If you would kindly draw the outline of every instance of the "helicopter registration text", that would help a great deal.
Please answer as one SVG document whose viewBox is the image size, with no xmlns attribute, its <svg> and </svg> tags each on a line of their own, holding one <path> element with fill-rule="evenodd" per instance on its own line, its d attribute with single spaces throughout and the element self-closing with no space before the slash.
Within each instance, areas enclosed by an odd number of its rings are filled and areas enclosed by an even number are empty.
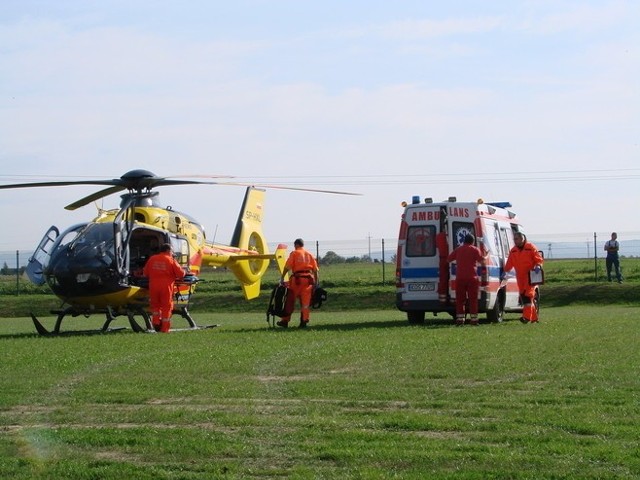
<svg viewBox="0 0 640 480">
<path fill-rule="evenodd" d="M 247 210 L 245 213 L 245 219 L 248 220 L 255 222 L 260 223 L 262 222 L 260 213 L 254 212 Z"/>
</svg>

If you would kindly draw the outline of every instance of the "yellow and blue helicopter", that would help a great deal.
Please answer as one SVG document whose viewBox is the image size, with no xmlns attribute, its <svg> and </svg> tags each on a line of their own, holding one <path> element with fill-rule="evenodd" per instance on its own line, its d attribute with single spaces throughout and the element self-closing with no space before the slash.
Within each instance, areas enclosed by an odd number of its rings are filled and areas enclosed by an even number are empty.
<svg viewBox="0 0 640 480">
<path fill-rule="evenodd" d="M 230 182 L 191 180 L 159 177 L 147 170 L 138 169 L 127 172 L 118 179 L 40 182 L 0 185 L 0 189 L 66 186 L 71 185 L 102 185 L 107 187 L 66 206 L 67 210 L 74 210 L 109 195 L 123 192 L 119 208 L 108 210 L 99 209 L 97 216 L 90 221 L 74 225 L 63 231 L 51 225 L 30 258 L 26 269 L 29 280 L 38 285 L 46 284 L 62 302 L 60 309 L 51 312 L 58 316 L 53 331 L 47 330 L 35 315 L 31 314 L 36 330 L 43 335 L 60 335 L 62 319 L 67 316 L 77 317 L 103 313 L 107 318 L 100 332 L 112 331 L 110 324 L 116 317 L 126 315 L 134 332 L 154 332 L 148 309 L 148 280 L 141 275 L 146 260 L 164 243 L 170 243 L 178 261 L 187 271 L 185 278 L 175 286 L 174 310 L 188 322 L 188 329 L 210 328 L 198 326 L 187 309 L 203 266 L 226 267 L 236 276 L 248 301 L 259 296 L 261 280 L 271 261 L 275 261 L 282 272 L 287 252 L 286 245 L 278 245 L 274 253 L 270 253 L 262 231 L 265 190 L 257 186 Z M 208 241 L 203 226 L 189 215 L 160 205 L 157 187 L 194 184 L 227 185 L 241 185 L 247 188 L 230 245 L 216 244 Z M 353 195 L 347 192 L 275 186 L 264 187 Z M 136 321 L 136 315 L 143 319 L 144 327 Z"/>
</svg>

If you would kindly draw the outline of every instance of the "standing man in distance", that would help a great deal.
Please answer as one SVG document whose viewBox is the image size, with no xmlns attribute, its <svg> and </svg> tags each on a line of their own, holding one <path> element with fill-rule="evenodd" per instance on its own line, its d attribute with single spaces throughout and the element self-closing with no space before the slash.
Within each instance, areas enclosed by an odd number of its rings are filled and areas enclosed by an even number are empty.
<svg viewBox="0 0 640 480">
<path fill-rule="evenodd" d="M 539 321 L 538 308 L 534 301 L 535 293 L 535 289 L 530 282 L 529 272 L 532 270 L 539 272 L 544 260 L 541 254 L 535 245 L 527 241 L 526 236 L 521 232 L 514 232 L 514 238 L 515 246 L 510 250 L 508 258 L 504 268 L 504 273 L 515 268 L 517 283 L 523 305 L 523 310 L 521 320 L 524 323 L 534 323 Z"/>
<path fill-rule="evenodd" d="M 611 239 L 605 242 L 604 249 L 607 253 L 606 259 L 606 263 L 607 277 L 609 282 L 613 281 L 612 280 L 612 267 L 614 267 L 618 283 L 622 283 L 622 277 L 620 272 L 619 257 L 619 244 L 617 240 L 617 233 L 612 231 Z"/>
<path fill-rule="evenodd" d="M 310 318 L 310 308 L 314 287 L 318 282 L 318 266 L 315 257 L 304 248 L 304 242 L 300 237 L 294 241 L 294 249 L 289 255 L 282 273 L 280 282 L 284 283 L 285 276 L 288 272 L 292 272 L 289 281 L 289 293 L 286 300 L 286 307 L 287 315 L 283 316 L 277 323 L 278 326 L 287 327 L 294 309 L 296 299 L 299 299 L 300 305 L 300 328 L 306 328 Z"/>
<path fill-rule="evenodd" d="M 149 279 L 149 293 L 150 305 L 152 316 L 152 323 L 156 331 L 164 333 L 169 333 L 171 326 L 171 319 L 173 308 L 173 302 L 174 286 L 176 281 L 185 277 L 185 271 L 181 265 L 177 262 L 173 256 L 172 248 L 169 242 L 161 245 L 159 253 L 151 256 L 144 267 L 143 271 L 143 275 Z"/>
</svg>

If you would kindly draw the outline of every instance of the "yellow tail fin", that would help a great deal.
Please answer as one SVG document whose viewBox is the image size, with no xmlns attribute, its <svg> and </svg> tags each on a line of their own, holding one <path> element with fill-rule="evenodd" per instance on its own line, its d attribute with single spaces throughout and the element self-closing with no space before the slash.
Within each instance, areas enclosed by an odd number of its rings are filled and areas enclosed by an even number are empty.
<svg viewBox="0 0 640 480">
<path fill-rule="evenodd" d="M 237 247 L 247 253 L 230 258 L 231 261 L 229 267 L 241 283 L 245 298 L 250 299 L 258 297 L 260 293 L 261 279 L 268 267 L 270 260 L 276 260 L 280 273 L 284 267 L 286 260 L 286 246 L 279 245 L 275 254 L 269 254 L 268 247 L 262 231 L 262 222 L 264 210 L 264 204 L 265 190 L 249 187 L 246 192 L 244 200 L 231 242 L 231 246 Z"/>
</svg>

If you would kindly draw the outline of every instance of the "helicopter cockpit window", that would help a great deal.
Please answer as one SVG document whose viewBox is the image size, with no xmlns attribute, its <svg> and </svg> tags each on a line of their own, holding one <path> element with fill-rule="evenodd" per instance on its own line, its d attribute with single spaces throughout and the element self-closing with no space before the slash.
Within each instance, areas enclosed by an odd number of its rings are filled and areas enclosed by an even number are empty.
<svg viewBox="0 0 640 480">
<path fill-rule="evenodd" d="M 71 242 L 70 247 L 74 249 L 87 248 L 91 248 L 95 249 L 98 256 L 103 256 L 109 252 L 113 251 L 114 236 L 113 235 L 113 225 L 109 223 L 91 223 L 86 225 L 83 229 L 79 231 L 75 239 Z"/>
<path fill-rule="evenodd" d="M 58 236 L 52 248 L 52 251 L 66 246 L 75 241 L 79 234 L 79 232 L 87 226 L 87 224 L 79 224 L 71 227 Z"/>
</svg>

